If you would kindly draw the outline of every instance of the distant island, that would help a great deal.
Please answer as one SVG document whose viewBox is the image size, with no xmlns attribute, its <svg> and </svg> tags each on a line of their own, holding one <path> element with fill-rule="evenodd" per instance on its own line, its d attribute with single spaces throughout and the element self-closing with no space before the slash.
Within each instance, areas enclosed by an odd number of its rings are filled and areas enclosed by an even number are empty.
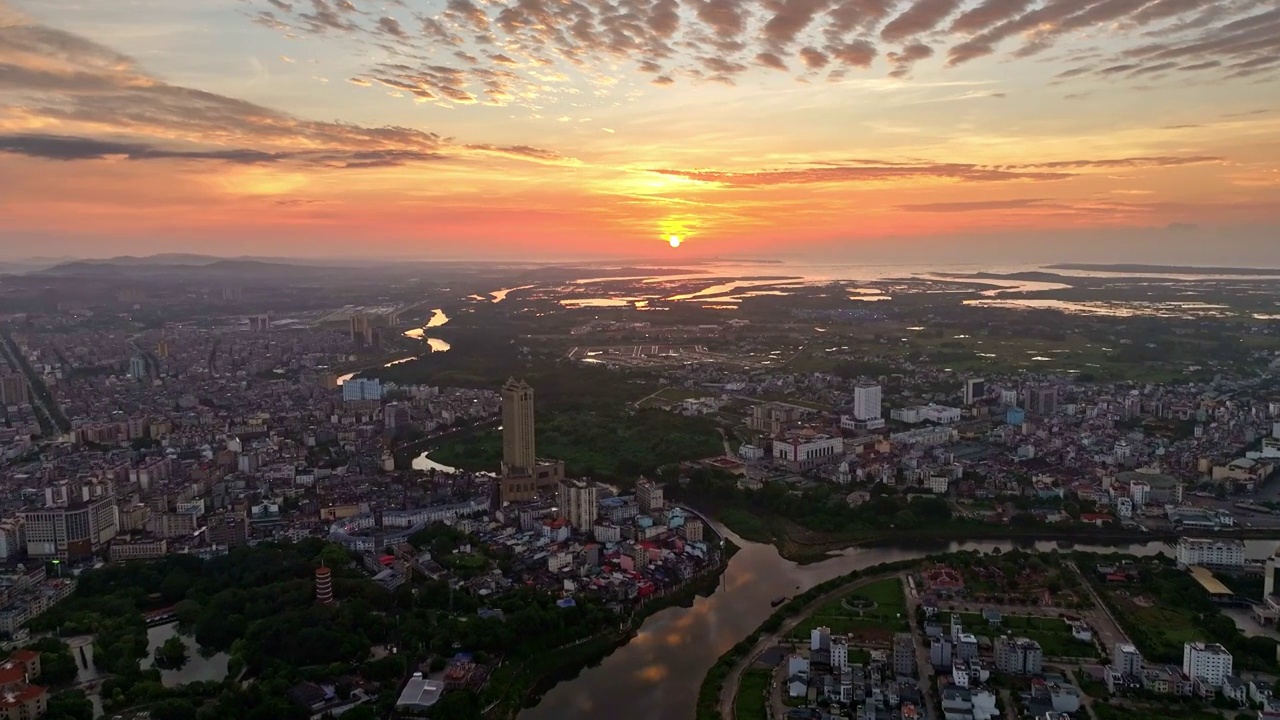
<svg viewBox="0 0 1280 720">
<path fill-rule="evenodd" d="M 1173 272 L 1183 274 L 1210 275 L 1280 275 L 1280 269 L 1266 268 L 1210 267 L 1131 264 L 1100 264 L 1078 263 L 1065 263 L 1045 266 L 1048 270 L 1081 270 L 1086 271 L 1148 273 L 1168 273 Z"/>
</svg>

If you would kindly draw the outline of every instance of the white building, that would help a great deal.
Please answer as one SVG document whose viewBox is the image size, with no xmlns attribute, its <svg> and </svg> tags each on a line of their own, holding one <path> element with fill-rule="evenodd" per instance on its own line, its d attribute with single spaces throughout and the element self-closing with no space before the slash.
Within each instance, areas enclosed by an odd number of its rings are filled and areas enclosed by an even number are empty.
<svg viewBox="0 0 1280 720">
<path fill-rule="evenodd" d="M 774 440 L 773 445 L 773 455 L 775 462 L 788 464 L 794 469 L 807 469 L 827 462 L 831 462 L 843 455 L 843 439 L 826 435 L 816 435 L 809 439 L 794 438 L 790 440 Z"/>
<path fill-rule="evenodd" d="M 1042 673 L 1044 656 L 1040 645 L 1035 641 L 1025 638 L 1016 638 L 1002 637 L 995 640 L 994 647 L 994 655 L 996 668 L 1003 673 L 1014 675 L 1037 675 Z"/>
<path fill-rule="evenodd" d="M 1139 509 L 1145 507 L 1149 501 L 1151 490 L 1150 484 L 1145 481 L 1136 480 L 1130 483 L 1129 490 L 1135 509 Z"/>
<path fill-rule="evenodd" d="M 927 406 L 914 406 L 895 409 L 890 412 L 891 419 L 909 424 L 915 424 L 926 421 L 930 421 L 940 424 L 952 424 L 960 421 L 963 415 L 961 409 L 932 404 Z"/>
<path fill-rule="evenodd" d="M 923 447 L 928 447 L 947 444 L 953 442 L 958 438 L 958 434 L 953 428 L 945 427 L 928 427 L 897 433 L 891 433 L 889 437 L 891 443 L 895 445 L 909 445 Z"/>
<path fill-rule="evenodd" d="M 352 378 L 347 380 L 342 386 L 343 396 L 343 401 L 369 401 L 380 400 L 383 395 L 383 389 L 379 379 Z"/>
<path fill-rule="evenodd" d="M 1184 645 L 1183 663 L 1182 667 L 1183 673 L 1193 680 L 1197 679 L 1215 688 L 1220 688 L 1227 676 L 1233 674 L 1233 657 L 1222 645 L 1197 642 L 1189 642 Z"/>
<path fill-rule="evenodd" d="M 1135 646 L 1131 644 L 1116 644 L 1113 649 L 1112 666 L 1113 671 L 1123 676 L 1140 676 L 1144 668 L 1143 658 Z"/>
<path fill-rule="evenodd" d="M 830 629 L 826 627 L 818 627 L 811 630 L 810 647 L 811 652 L 823 650 L 830 646 Z"/>
<path fill-rule="evenodd" d="M 636 486 L 636 497 L 640 510 L 648 514 L 661 510 L 664 506 L 664 493 L 663 488 L 650 479 L 640 479 Z"/>
<path fill-rule="evenodd" d="M 1117 516 L 1123 519 L 1132 518 L 1134 513 L 1134 507 L 1132 499 L 1127 497 L 1121 497 L 1116 499 L 1116 512 Z"/>
<path fill-rule="evenodd" d="M 765 450 L 761 447 L 751 444 L 744 443 L 740 446 L 738 454 L 740 459 L 744 462 L 752 462 L 762 460 L 765 456 Z"/>
<path fill-rule="evenodd" d="M 863 421 L 882 418 L 882 389 L 880 385 L 871 383 L 860 383 L 855 389 L 854 393 L 853 414 L 855 419 Z"/>
<path fill-rule="evenodd" d="M 848 666 L 848 642 L 846 637 L 832 637 L 830 641 L 830 664 L 833 669 L 840 670 L 845 670 Z"/>
<path fill-rule="evenodd" d="M 568 520 L 574 529 L 585 533 L 591 531 L 594 522 L 598 515 L 598 489 L 594 482 L 587 480 L 566 479 L 558 486 L 557 499 L 560 516 Z"/>
<path fill-rule="evenodd" d="M 1245 549 L 1243 541 L 1226 539 L 1218 540 L 1181 537 L 1176 547 L 1176 560 L 1179 567 L 1184 568 L 1197 565 L 1220 568 L 1243 568 L 1245 561 Z"/>
<path fill-rule="evenodd" d="M 948 477 L 944 476 L 931 476 L 927 482 L 927 486 L 934 494 L 946 494 L 948 490 L 950 481 Z"/>
<path fill-rule="evenodd" d="M 598 542 L 607 543 L 616 543 L 622 541 L 621 528 L 611 523 L 603 522 L 596 522 L 592 528 L 592 535 Z"/>
<path fill-rule="evenodd" d="M 551 553 L 547 558 L 548 571 L 554 573 L 566 568 L 571 567 L 573 563 L 573 555 L 568 552 Z"/>
</svg>

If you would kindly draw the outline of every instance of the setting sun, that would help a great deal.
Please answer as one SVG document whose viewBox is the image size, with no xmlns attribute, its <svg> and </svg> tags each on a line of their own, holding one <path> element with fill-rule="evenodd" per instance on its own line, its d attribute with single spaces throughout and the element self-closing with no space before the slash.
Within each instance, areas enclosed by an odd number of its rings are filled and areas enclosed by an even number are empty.
<svg viewBox="0 0 1280 720">
<path fill-rule="evenodd" d="M 676 248 L 680 246 L 682 241 L 680 237 L 675 235 L 671 235 L 669 239 L 669 243 L 671 247 Z"/>
</svg>

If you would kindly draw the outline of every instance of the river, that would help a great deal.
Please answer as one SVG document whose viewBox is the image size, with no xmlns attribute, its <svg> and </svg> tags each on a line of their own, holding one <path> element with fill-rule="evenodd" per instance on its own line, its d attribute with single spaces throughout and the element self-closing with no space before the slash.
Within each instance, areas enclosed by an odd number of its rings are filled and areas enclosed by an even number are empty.
<svg viewBox="0 0 1280 720">
<path fill-rule="evenodd" d="M 792 596 L 829 579 L 881 563 L 918 558 L 934 553 L 967 550 L 989 552 L 995 548 L 1007 551 L 1016 545 L 1012 542 L 959 542 L 897 547 L 855 548 L 820 563 L 801 565 L 782 559 L 774 546 L 746 542 L 716 523 L 711 523 L 742 549 L 733 556 L 716 591 L 708 597 L 696 599 L 690 608 L 668 608 L 646 619 L 634 638 L 595 667 L 584 670 L 577 678 L 556 685 L 535 707 L 521 711 L 518 720 L 559 720 L 566 717 L 607 717 L 613 720 L 683 719 L 692 717 L 701 680 L 719 656 L 752 632 L 774 611 L 769 602 L 780 596 Z M 1073 549 L 1105 553 L 1122 552 L 1137 555 L 1172 554 L 1172 547 L 1161 542 L 1103 547 L 1076 544 Z M 1266 558 L 1277 548 L 1275 541 L 1245 541 L 1249 558 Z M 1060 547 L 1053 542 L 1026 542 L 1016 546 L 1046 551 Z"/>
</svg>

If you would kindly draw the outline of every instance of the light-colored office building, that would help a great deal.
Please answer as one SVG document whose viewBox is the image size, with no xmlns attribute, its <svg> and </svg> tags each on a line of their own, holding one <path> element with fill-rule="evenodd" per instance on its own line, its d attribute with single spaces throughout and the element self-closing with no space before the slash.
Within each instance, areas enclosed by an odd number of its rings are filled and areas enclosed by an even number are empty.
<svg viewBox="0 0 1280 720">
<path fill-rule="evenodd" d="M 1215 688 L 1222 687 L 1224 680 L 1233 673 L 1233 657 L 1222 645 L 1199 642 L 1189 642 L 1184 645 L 1183 663 L 1182 667 L 1183 673 L 1193 680 L 1198 679 Z"/>
<path fill-rule="evenodd" d="M 1198 566 L 1241 569 L 1245 563 L 1245 547 L 1243 541 L 1226 539 L 1219 540 L 1183 537 L 1179 539 L 1176 549 L 1176 560 L 1179 567 Z"/>
</svg>

